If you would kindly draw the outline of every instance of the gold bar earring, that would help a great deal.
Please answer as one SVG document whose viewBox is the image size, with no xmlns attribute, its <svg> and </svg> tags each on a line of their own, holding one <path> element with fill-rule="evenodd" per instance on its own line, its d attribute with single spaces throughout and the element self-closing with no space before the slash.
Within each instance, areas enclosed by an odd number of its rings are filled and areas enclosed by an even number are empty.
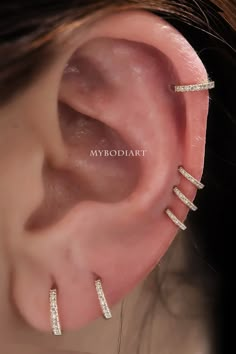
<svg viewBox="0 0 236 354">
<path fill-rule="evenodd" d="M 100 305 L 102 311 L 105 318 L 106 319 L 111 319 L 112 317 L 112 315 L 107 302 L 103 289 L 102 285 L 102 281 L 99 279 L 95 281 L 96 293 L 97 291 L 98 298 Z"/>
<path fill-rule="evenodd" d="M 196 205 L 189 200 L 178 188 L 179 187 L 174 187 L 173 190 L 174 194 L 179 198 L 181 202 L 187 206 L 187 207 L 193 211 L 196 211 L 198 209 Z"/>
<path fill-rule="evenodd" d="M 52 331 L 53 335 L 57 336 L 61 336 L 62 334 L 59 316 L 58 306 L 57 297 L 57 291 L 56 289 L 52 289 L 51 291 L 50 289 L 50 315 Z"/>
<path fill-rule="evenodd" d="M 197 188 L 201 190 L 202 189 L 206 186 L 196 179 L 191 175 L 181 166 L 178 168 L 179 173 L 184 177 Z"/>
<path fill-rule="evenodd" d="M 197 84 L 181 85 L 173 85 L 170 87 L 174 90 L 173 91 L 178 93 L 199 91 L 208 90 L 215 88 L 215 83 L 214 81 L 211 81 L 202 83 Z"/>
<path fill-rule="evenodd" d="M 167 215 L 171 220 L 174 224 L 182 230 L 185 231 L 187 229 L 186 225 L 179 220 L 170 209 L 166 209 L 165 213 L 167 214 Z"/>
<path fill-rule="evenodd" d="M 174 187 L 173 189 L 173 193 L 188 207 L 192 210 L 195 211 L 197 210 L 197 206 L 193 203 L 180 191 L 178 187 Z M 184 177 L 197 188 L 199 189 L 203 189 L 204 185 L 199 181 L 191 175 L 181 166 L 178 169 L 179 173 Z M 165 211 L 166 214 L 177 227 L 184 231 L 187 229 L 186 225 L 180 221 L 174 213 L 168 208 Z"/>
</svg>

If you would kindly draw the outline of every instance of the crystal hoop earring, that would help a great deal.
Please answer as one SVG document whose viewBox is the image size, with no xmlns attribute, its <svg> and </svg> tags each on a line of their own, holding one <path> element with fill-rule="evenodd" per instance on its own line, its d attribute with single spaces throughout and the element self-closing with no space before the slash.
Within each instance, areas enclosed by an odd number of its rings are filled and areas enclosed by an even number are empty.
<svg viewBox="0 0 236 354">
<path fill-rule="evenodd" d="M 215 83 L 214 81 L 210 81 L 208 82 L 196 84 L 182 85 L 172 85 L 171 87 L 174 92 L 179 93 L 199 91 L 209 90 L 215 88 Z"/>
<path fill-rule="evenodd" d="M 173 189 L 173 193 L 177 196 L 180 201 L 193 211 L 197 211 L 197 206 L 193 203 L 180 191 L 178 187 L 175 186 Z M 203 189 L 204 185 L 190 174 L 181 166 L 178 168 L 178 172 L 187 180 L 191 183 L 198 189 Z M 173 223 L 182 230 L 185 231 L 187 228 L 185 224 L 179 220 L 179 219 L 168 207 L 165 211 L 166 215 L 170 218 Z"/>
<path fill-rule="evenodd" d="M 97 294 L 101 309 L 103 313 L 104 318 L 107 319 L 111 319 L 112 317 L 112 315 L 107 302 L 102 285 L 102 281 L 99 279 L 95 281 L 95 285 Z"/>
<path fill-rule="evenodd" d="M 50 289 L 50 314 L 52 331 L 53 335 L 57 336 L 61 336 L 62 334 L 60 321 L 59 316 L 58 306 L 57 297 L 57 291 L 56 289 L 52 289 L 51 291 Z"/>
</svg>

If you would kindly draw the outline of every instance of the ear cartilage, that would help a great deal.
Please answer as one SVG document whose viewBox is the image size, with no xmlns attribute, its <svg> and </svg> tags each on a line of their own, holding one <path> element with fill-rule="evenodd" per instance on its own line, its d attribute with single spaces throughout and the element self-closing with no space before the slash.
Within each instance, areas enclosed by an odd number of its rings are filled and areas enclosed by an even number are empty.
<svg viewBox="0 0 236 354">
<path fill-rule="evenodd" d="M 61 336 L 62 334 L 59 316 L 58 308 L 57 295 L 57 291 L 56 289 L 52 289 L 51 291 L 50 289 L 50 314 L 52 331 L 53 335 L 57 336 Z"/>
<path fill-rule="evenodd" d="M 214 81 L 211 81 L 207 82 L 198 84 L 180 85 L 172 85 L 171 88 L 172 88 L 174 92 L 182 93 L 185 92 L 194 92 L 208 90 L 215 88 L 215 83 Z"/>
<path fill-rule="evenodd" d="M 179 173 L 184 177 L 196 187 L 201 190 L 206 186 L 196 179 L 191 175 L 181 166 L 178 169 Z"/>
<path fill-rule="evenodd" d="M 179 187 L 174 187 L 173 190 L 174 194 L 181 200 L 181 202 L 185 204 L 190 210 L 195 211 L 198 209 L 196 205 L 189 200 L 178 188 Z"/>
<path fill-rule="evenodd" d="M 167 215 L 171 220 L 174 224 L 182 230 L 185 231 L 187 229 L 186 225 L 181 222 L 173 213 L 170 209 L 166 209 L 166 211 L 165 211 Z"/>
<path fill-rule="evenodd" d="M 99 279 L 95 281 L 95 285 L 97 294 L 101 309 L 103 313 L 104 318 L 107 319 L 111 319 L 112 317 L 112 315 L 107 302 L 103 289 L 102 285 L 102 281 Z"/>
</svg>

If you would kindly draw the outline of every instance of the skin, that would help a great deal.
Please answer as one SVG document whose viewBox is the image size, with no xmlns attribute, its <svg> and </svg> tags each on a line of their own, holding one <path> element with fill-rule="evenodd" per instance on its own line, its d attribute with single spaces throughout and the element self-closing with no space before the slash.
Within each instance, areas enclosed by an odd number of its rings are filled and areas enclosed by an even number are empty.
<svg viewBox="0 0 236 354">
<path fill-rule="evenodd" d="M 166 253 L 178 232 L 176 226 L 166 217 L 164 210 L 170 206 L 183 221 L 189 210 L 173 196 L 172 189 L 175 184 L 193 201 L 197 190 L 177 173 L 178 165 L 184 165 L 191 174 L 200 179 L 202 175 L 209 96 L 206 92 L 177 95 L 168 88 L 173 83 L 199 83 L 207 80 L 206 70 L 195 52 L 182 35 L 159 17 L 140 11 L 127 11 L 100 18 L 73 32 L 66 32 L 57 39 L 58 50 L 54 60 L 32 84 L 8 105 L 0 108 L 0 160 L 1 164 L 0 183 L 0 270 L 1 274 L 0 337 L 5 353 L 68 353 L 72 352 L 109 354 L 117 352 L 117 339 L 119 335 L 121 309 L 124 313 L 124 328 L 129 337 L 134 335 L 135 326 L 129 324 L 135 313 L 137 318 L 133 323 L 142 325 L 142 315 L 157 293 L 147 296 L 148 287 L 156 282 L 153 273 L 144 281 Z M 201 316 L 191 322 L 177 320 L 157 302 L 154 313 L 153 333 L 159 332 L 151 341 L 144 340 L 144 345 L 150 344 L 153 354 L 158 346 L 163 354 L 179 349 L 181 353 L 210 353 L 209 345 L 206 337 L 208 322 Z M 62 326 L 65 333 L 62 338 L 53 338 L 50 334 L 48 293 L 55 283 L 59 292 L 58 301 Z M 94 158 L 88 154 L 93 148 L 147 150 L 145 156 L 117 158 Z M 107 299 L 113 310 L 113 319 L 107 322 L 103 320 L 94 287 L 94 280 L 97 276 L 102 279 Z M 183 305 L 183 296 L 189 298 L 195 306 L 202 308 L 202 293 L 185 285 L 172 302 L 181 314 L 188 306 Z M 162 269 L 185 269 L 186 246 L 181 240 L 175 255 Z M 122 344 L 122 352 L 132 352 L 132 344 Z M 175 335 L 169 343 L 169 328 L 173 328 Z M 136 303 L 141 297 L 138 315 Z"/>
</svg>

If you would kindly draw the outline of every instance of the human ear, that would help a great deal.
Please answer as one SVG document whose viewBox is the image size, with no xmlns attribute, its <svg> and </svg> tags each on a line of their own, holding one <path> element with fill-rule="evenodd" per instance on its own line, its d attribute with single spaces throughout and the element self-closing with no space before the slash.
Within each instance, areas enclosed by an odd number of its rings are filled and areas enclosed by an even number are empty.
<svg viewBox="0 0 236 354">
<path fill-rule="evenodd" d="M 206 126 L 209 99 L 207 91 L 179 94 L 170 89 L 173 84 L 201 83 L 207 81 L 207 73 L 195 51 L 180 33 L 159 17 L 142 11 L 124 11 L 101 18 L 69 36 L 67 44 L 62 44 L 55 61 L 41 77 L 19 100 L 18 104 L 26 113 L 24 123 L 28 128 L 25 139 L 30 141 L 31 154 L 40 151 L 40 159 L 34 160 L 29 157 L 28 176 L 32 183 L 24 186 L 27 197 L 27 212 L 23 207 L 17 222 L 22 232 L 15 243 L 16 227 L 11 229 L 9 241 L 12 257 L 12 289 L 14 302 L 24 319 L 32 326 L 43 331 L 50 331 L 49 310 L 49 292 L 52 287 L 58 288 L 58 303 L 63 330 L 79 329 L 99 316 L 101 312 L 95 290 L 94 281 L 101 278 L 108 303 L 111 307 L 121 299 L 149 273 L 165 253 L 178 230 L 164 212 L 168 208 L 174 210 L 181 221 L 187 217 L 188 209 L 172 192 L 176 185 L 193 201 L 197 189 L 179 174 L 178 168 L 181 164 L 194 176 L 200 180 L 203 168 Z M 144 151 L 143 155 L 132 157 L 92 156 L 90 151 L 95 150 L 127 150 Z M 37 198 L 30 203 L 36 189 L 38 193 Z M 33 133 L 35 140 L 31 142 Z"/>
</svg>

